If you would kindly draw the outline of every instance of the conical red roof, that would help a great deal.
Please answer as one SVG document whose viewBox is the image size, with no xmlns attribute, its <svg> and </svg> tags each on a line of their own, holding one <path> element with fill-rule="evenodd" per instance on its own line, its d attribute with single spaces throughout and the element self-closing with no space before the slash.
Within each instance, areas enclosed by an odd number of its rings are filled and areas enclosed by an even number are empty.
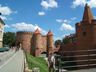
<svg viewBox="0 0 96 72">
<path fill-rule="evenodd" d="M 35 32 L 37 34 L 41 34 L 38 28 L 37 28 Z"/>
<path fill-rule="evenodd" d="M 85 6 L 85 8 L 83 17 L 83 21 L 92 21 L 90 20 L 94 19 L 89 6 L 88 5 L 87 3 Z"/>
<path fill-rule="evenodd" d="M 50 29 L 47 35 L 53 35 L 53 34 L 51 30 Z"/>
</svg>

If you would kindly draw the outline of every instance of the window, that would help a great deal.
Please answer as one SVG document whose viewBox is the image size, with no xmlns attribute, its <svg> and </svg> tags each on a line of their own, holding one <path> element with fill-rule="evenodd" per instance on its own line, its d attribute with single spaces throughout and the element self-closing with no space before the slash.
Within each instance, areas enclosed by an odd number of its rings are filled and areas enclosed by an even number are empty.
<svg viewBox="0 0 96 72">
<path fill-rule="evenodd" d="M 83 32 L 83 36 L 86 36 L 86 32 Z"/>
</svg>

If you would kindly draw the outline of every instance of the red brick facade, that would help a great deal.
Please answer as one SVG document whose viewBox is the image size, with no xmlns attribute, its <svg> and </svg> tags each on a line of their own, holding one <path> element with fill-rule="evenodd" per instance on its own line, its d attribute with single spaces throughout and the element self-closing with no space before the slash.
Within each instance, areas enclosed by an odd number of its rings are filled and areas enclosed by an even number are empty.
<svg viewBox="0 0 96 72">
<path fill-rule="evenodd" d="M 25 32 L 21 31 L 17 32 L 17 37 L 16 44 L 19 45 L 21 44 L 21 48 L 25 50 L 27 52 L 28 52 L 34 56 L 35 56 L 39 57 L 41 53 L 45 52 L 50 53 L 48 52 L 53 52 L 55 48 L 54 46 L 54 42 L 53 38 L 54 40 L 54 36 L 51 31 L 51 29 L 48 33 L 48 34 L 43 36 L 38 29 L 34 32 Z"/>
<path fill-rule="evenodd" d="M 61 46 L 59 52 L 64 55 L 70 56 L 74 55 L 72 56 L 79 55 L 88 55 L 88 52 L 82 52 L 72 54 L 70 53 L 65 54 L 67 53 L 64 54 L 64 51 L 68 51 L 83 50 L 89 50 L 96 49 L 96 20 L 94 19 L 90 9 L 88 5 L 86 4 L 83 17 L 82 21 L 78 23 L 76 23 L 76 43 L 68 44 L 67 45 L 63 44 Z M 74 60 L 83 60 L 83 59 L 87 60 L 89 58 L 87 57 L 76 57 L 78 58 L 74 58 Z M 78 62 L 80 63 L 77 62 L 77 64 L 89 64 L 86 62 L 82 63 Z M 89 53 L 92 54 L 96 54 L 96 53 L 92 52 Z M 91 62 L 93 61 L 89 62 L 94 64 L 96 62 Z M 94 60 L 94 57 L 93 58 Z"/>
</svg>

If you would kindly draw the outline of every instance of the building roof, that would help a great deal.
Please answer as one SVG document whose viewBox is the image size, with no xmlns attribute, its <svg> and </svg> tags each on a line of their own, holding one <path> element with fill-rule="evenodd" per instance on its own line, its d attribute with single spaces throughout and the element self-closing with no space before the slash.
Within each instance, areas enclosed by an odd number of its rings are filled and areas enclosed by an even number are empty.
<svg viewBox="0 0 96 72">
<path fill-rule="evenodd" d="M 47 35 L 53 35 L 53 34 L 51 30 L 50 29 Z"/>
<path fill-rule="evenodd" d="M 0 22 L 5 25 L 4 21 L 0 18 Z"/>
<path fill-rule="evenodd" d="M 85 8 L 83 17 L 83 21 L 92 21 L 90 20 L 94 19 L 89 6 L 88 5 L 87 3 L 85 6 Z"/>
<path fill-rule="evenodd" d="M 37 34 L 41 34 L 38 28 L 37 28 L 35 32 Z"/>
</svg>

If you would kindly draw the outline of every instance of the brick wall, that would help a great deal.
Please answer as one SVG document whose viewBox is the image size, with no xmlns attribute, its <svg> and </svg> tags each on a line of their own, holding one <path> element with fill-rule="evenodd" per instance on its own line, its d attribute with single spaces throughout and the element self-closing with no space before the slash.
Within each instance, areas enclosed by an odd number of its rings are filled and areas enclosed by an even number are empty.
<svg viewBox="0 0 96 72">
<path fill-rule="evenodd" d="M 43 52 L 49 52 L 49 48 L 51 52 L 52 51 L 53 51 L 55 47 L 54 46 L 54 39 L 53 41 L 54 36 L 53 35 L 47 36 L 48 35 L 43 36 L 39 33 L 36 34 L 35 32 L 26 32 L 21 31 L 17 32 L 16 40 L 16 44 L 17 46 L 20 45 L 21 42 L 21 45 L 22 49 L 23 49 L 27 52 L 33 55 L 34 56 L 41 56 L 39 55 Z"/>
</svg>

